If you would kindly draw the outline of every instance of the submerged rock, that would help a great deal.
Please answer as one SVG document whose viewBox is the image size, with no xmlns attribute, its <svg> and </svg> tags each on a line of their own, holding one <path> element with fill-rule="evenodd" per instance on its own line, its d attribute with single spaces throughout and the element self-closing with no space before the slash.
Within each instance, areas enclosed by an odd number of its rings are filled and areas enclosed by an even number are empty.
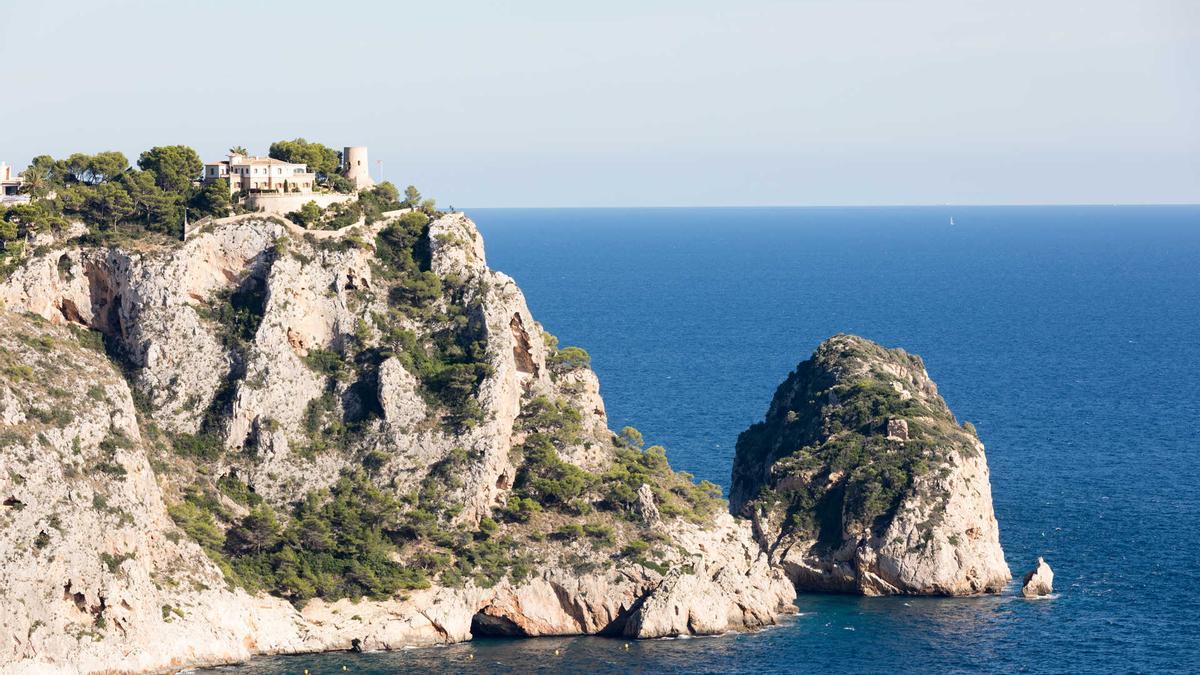
<svg viewBox="0 0 1200 675">
<path fill-rule="evenodd" d="M 1043 558 L 1038 557 L 1036 567 L 1024 576 L 1021 592 L 1023 597 L 1032 598 L 1050 595 L 1053 591 L 1053 571 Z"/>
<path fill-rule="evenodd" d="M 921 359 L 897 349 L 889 350 L 860 337 L 839 334 L 822 343 L 810 359 L 801 363 L 777 390 L 763 422 L 753 425 L 739 437 L 732 477 L 731 509 L 753 520 L 758 541 L 801 590 L 886 594 L 965 595 L 999 591 L 1011 578 L 999 541 L 983 446 L 968 423 L 960 426 L 927 375 Z"/>
</svg>

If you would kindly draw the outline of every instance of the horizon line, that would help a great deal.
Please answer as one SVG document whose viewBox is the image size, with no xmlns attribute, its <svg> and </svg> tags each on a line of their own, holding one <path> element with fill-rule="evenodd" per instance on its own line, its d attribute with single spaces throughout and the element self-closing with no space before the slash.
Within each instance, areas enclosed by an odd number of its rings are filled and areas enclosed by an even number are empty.
<svg viewBox="0 0 1200 675">
<path fill-rule="evenodd" d="M 951 203 L 883 204 L 763 204 L 741 205 L 577 205 L 507 206 L 481 206 L 453 207 L 455 211 L 465 211 L 469 209 L 522 209 L 526 210 L 547 209 L 697 209 L 701 208 L 714 209 L 804 208 L 997 208 L 1062 207 L 1116 208 L 1127 207 L 1200 207 L 1200 202 L 1129 202 L 1107 203 L 1090 202 L 1068 203 L 1044 202 L 1046 203 L 1031 202 L 1029 203 L 982 203 L 960 204 Z"/>
</svg>

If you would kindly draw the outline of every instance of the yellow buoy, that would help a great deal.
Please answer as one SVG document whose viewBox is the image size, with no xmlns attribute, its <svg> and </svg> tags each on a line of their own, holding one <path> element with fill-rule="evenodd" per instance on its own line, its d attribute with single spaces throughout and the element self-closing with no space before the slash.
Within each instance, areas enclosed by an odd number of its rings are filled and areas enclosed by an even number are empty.
<svg viewBox="0 0 1200 675">
<path fill-rule="evenodd" d="M 559 649 L 555 649 L 554 654 L 556 656 L 560 655 L 560 653 Z"/>
<path fill-rule="evenodd" d="M 624 651 L 625 650 L 629 650 L 630 648 L 630 647 L 629 643 L 625 643 L 623 646 Z"/>
</svg>

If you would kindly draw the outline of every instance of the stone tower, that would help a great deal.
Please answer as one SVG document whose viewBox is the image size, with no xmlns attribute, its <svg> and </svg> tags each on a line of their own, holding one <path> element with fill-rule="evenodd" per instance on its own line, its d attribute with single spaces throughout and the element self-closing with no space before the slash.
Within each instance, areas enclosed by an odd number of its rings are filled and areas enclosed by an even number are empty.
<svg viewBox="0 0 1200 675">
<path fill-rule="evenodd" d="M 344 147 L 342 175 L 352 182 L 356 189 L 365 189 L 373 186 L 374 184 L 369 172 L 368 153 L 366 146 Z"/>
</svg>

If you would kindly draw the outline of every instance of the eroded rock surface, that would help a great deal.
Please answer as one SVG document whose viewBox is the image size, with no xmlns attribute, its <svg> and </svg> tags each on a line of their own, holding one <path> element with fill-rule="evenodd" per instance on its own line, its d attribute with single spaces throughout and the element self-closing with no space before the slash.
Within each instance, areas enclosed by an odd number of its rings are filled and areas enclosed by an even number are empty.
<svg viewBox="0 0 1200 675">
<path fill-rule="evenodd" d="M 965 595 L 999 591 L 1011 578 L 999 541 L 984 450 L 971 425 L 959 425 L 928 376 L 919 357 L 854 336 L 838 335 L 820 345 L 811 359 L 800 364 L 775 393 L 764 422 L 756 424 L 739 437 L 731 487 L 731 508 L 754 520 L 757 539 L 800 589 L 881 595 L 894 594 Z"/>
<path fill-rule="evenodd" d="M 772 624 L 792 609 L 793 586 L 756 543 L 748 521 L 731 518 L 712 488 L 672 472 L 659 448 L 632 447 L 611 434 L 595 375 L 579 357 L 561 358 L 555 342 L 532 317 L 514 280 L 487 268 L 482 239 L 466 216 L 451 213 L 426 224 L 401 216 L 339 232 L 307 233 L 280 220 L 248 215 L 219 221 L 177 245 L 137 251 L 64 246 L 33 257 L 0 287 L 0 599 L 0 672 L 150 671 L 241 660 L 255 654 L 424 645 L 469 639 L 473 634 L 556 635 L 604 633 L 641 637 L 715 633 Z"/>
</svg>

